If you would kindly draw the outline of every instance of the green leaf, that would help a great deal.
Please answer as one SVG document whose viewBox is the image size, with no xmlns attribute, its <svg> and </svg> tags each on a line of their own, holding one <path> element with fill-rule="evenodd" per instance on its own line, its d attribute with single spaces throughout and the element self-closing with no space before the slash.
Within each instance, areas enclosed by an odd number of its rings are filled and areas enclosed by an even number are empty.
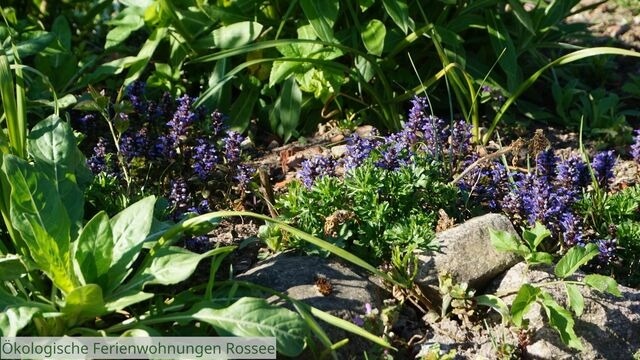
<svg viewBox="0 0 640 360">
<path fill-rule="evenodd" d="M 160 248 L 156 253 L 149 267 L 143 271 L 142 276 L 147 278 L 144 283 L 146 285 L 154 284 L 167 285 L 175 284 L 183 281 L 190 277 L 196 269 L 197 265 L 203 259 L 212 256 L 228 253 L 234 250 L 235 246 L 227 246 L 214 249 L 201 254 L 194 253 L 182 248 L 176 247 L 170 247 Z"/>
<path fill-rule="evenodd" d="M 112 261 L 112 254 L 114 245 L 113 234 L 108 216 L 105 211 L 101 211 L 92 218 L 84 227 L 76 243 L 75 259 L 76 259 L 86 283 L 95 283 L 101 285 L 106 289 L 108 284 L 105 278 L 110 268 Z"/>
<path fill-rule="evenodd" d="M 382 54 L 384 47 L 384 43 L 386 35 L 386 29 L 384 24 L 381 20 L 373 19 L 366 24 L 365 29 L 361 33 L 361 37 L 365 47 L 369 53 L 379 56 Z"/>
<path fill-rule="evenodd" d="M 541 304 L 545 311 L 551 327 L 557 330 L 563 343 L 578 350 L 582 350 L 583 347 L 574 330 L 574 320 L 570 312 L 559 305 L 551 296 L 546 293 L 542 293 L 542 299 Z"/>
<path fill-rule="evenodd" d="M 105 309 L 109 312 L 113 312 L 118 311 L 130 306 L 149 299 L 153 298 L 155 295 L 152 293 L 148 293 L 140 291 L 131 291 L 131 293 L 126 294 L 122 294 L 114 300 L 110 301 L 105 304 Z"/>
<path fill-rule="evenodd" d="M 131 67 L 130 68 L 127 74 L 124 84 L 127 85 L 138 79 L 145 69 L 155 51 L 160 43 L 166 36 L 168 31 L 168 27 L 156 27 L 134 59 L 127 63 Z"/>
<path fill-rule="evenodd" d="M 0 332 L 3 337 L 13 337 L 17 336 L 18 332 L 30 323 L 34 315 L 35 315 L 42 310 L 36 307 L 21 306 L 17 307 L 12 307 L 4 309 L 0 314 Z"/>
<path fill-rule="evenodd" d="M 121 283 L 130 271 L 130 266 L 137 258 L 143 245 L 143 243 L 150 230 L 153 219 L 153 213 L 155 201 L 155 196 L 149 196 L 135 203 L 114 216 L 110 221 L 113 233 L 114 245 L 110 270 L 109 285 L 108 292 Z"/>
<path fill-rule="evenodd" d="M 252 337 L 276 337 L 277 351 L 286 356 L 293 357 L 298 356 L 304 350 L 307 333 L 306 323 L 299 315 L 283 307 L 269 304 L 266 300 L 259 298 L 252 298 L 246 297 L 240 299 L 228 307 L 223 309 L 203 308 L 192 314 L 194 319 L 208 323 L 217 331 L 218 335 L 225 336 Z"/>
<path fill-rule="evenodd" d="M 272 121 L 272 129 L 283 130 L 277 134 L 281 136 L 286 143 L 297 128 L 300 118 L 302 98 L 302 93 L 300 90 L 294 77 L 290 76 L 284 83 L 280 95 L 276 101 L 273 111 L 273 116 L 275 119 L 275 125 Z"/>
<path fill-rule="evenodd" d="M 313 28 L 318 37 L 323 41 L 330 42 L 334 41 L 333 27 L 339 13 L 339 0 L 325 0 L 321 1 L 313 0 L 300 0 L 300 4 L 307 19 Z"/>
<path fill-rule="evenodd" d="M 19 278 L 28 272 L 27 267 L 20 256 L 12 254 L 5 255 L 0 255 L 0 281 L 10 281 L 15 280 Z"/>
<path fill-rule="evenodd" d="M 16 49 L 21 60 L 25 60 L 29 56 L 37 54 L 41 52 L 57 39 L 54 33 L 43 32 L 38 36 L 21 42 L 16 45 Z M 8 54 L 9 61 L 13 63 L 14 59 L 13 54 Z"/>
<path fill-rule="evenodd" d="M 256 103 L 260 95 L 260 87 L 249 78 L 243 78 L 242 85 L 242 91 L 234 102 L 229 111 L 230 118 L 229 125 L 231 129 L 240 132 L 244 132 L 249 125 L 252 116 L 254 115 L 253 111 Z"/>
<path fill-rule="evenodd" d="M 504 301 L 498 297 L 494 295 L 488 294 L 483 295 L 479 295 L 474 298 L 477 304 L 489 307 L 495 310 L 500 314 L 502 319 L 502 323 L 504 324 L 508 323 L 511 318 L 508 307 Z"/>
<path fill-rule="evenodd" d="M 486 12 L 486 27 L 490 37 L 490 43 L 498 60 L 499 65 L 507 76 L 507 89 L 510 94 L 514 90 L 519 86 L 522 81 L 521 67 L 518 66 L 518 53 L 516 48 L 502 19 L 493 12 Z"/>
<path fill-rule="evenodd" d="M 526 254 L 524 258 L 527 263 L 532 265 L 539 264 L 552 264 L 554 259 L 552 255 L 548 253 L 544 252 L 531 252 L 533 253 Z"/>
<path fill-rule="evenodd" d="M 409 11 L 407 4 L 405 0 L 383 0 L 382 2 L 387 13 L 392 19 L 398 27 L 402 30 L 406 35 L 410 26 Z"/>
<path fill-rule="evenodd" d="M 69 254 L 70 238 L 70 228 L 68 216 L 55 187 L 49 179 L 41 172 L 36 171 L 23 160 L 13 155 L 5 154 L 2 166 L 11 186 L 10 203 L 10 213 L 11 223 L 20 234 L 28 247 L 32 258 L 37 265 L 50 276 L 55 283 L 65 292 L 70 291 L 77 283 L 77 279 L 73 276 Z"/>
<path fill-rule="evenodd" d="M 499 251 L 504 251 L 513 252 L 523 256 L 529 253 L 529 249 L 526 248 L 519 240 L 516 235 L 514 235 L 506 231 L 495 230 L 493 229 L 489 229 L 490 235 L 490 240 L 495 249 Z"/>
<path fill-rule="evenodd" d="M 574 246 L 559 260 L 554 270 L 556 276 L 563 279 L 573 274 L 578 268 L 586 263 L 599 254 L 599 250 L 595 244 L 589 242 L 585 247 L 579 246 Z"/>
<path fill-rule="evenodd" d="M 571 310 L 578 316 L 582 315 L 584 308 L 584 299 L 580 291 L 578 286 L 574 284 L 564 283 L 568 299 L 568 304 Z"/>
<path fill-rule="evenodd" d="M 143 20 L 144 9 L 137 7 L 127 7 L 119 13 L 114 19 L 108 22 L 108 24 L 116 27 L 113 28 L 107 33 L 106 40 L 104 47 L 106 49 L 118 45 L 128 38 L 132 32 L 136 31 L 144 26 L 144 18 Z"/>
<path fill-rule="evenodd" d="M 365 12 L 366 10 L 374 4 L 375 0 L 361 0 L 357 3 L 359 3 L 361 12 Z"/>
<path fill-rule="evenodd" d="M 527 312 L 530 308 L 536 301 L 541 294 L 541 290 L 529 284 L 523 284 L 519 290 L 512 304 L 511 311 L 511 316 L 515 325 L 519 327 L 522 326 L 522 321 Z"/>
<path fill-rule="evenodd" d="M 76 167 L 85 165 L 79 163 L 76 142 L 73 131 L 69 125 L 57 116 L 52 115 L 38 123 L 31 131 L 27 139 L 28 150 L 35 160 L 37 169 L 43 171 L 53 183 L 65 208 L 72 226 L 71 233 L 75 236 L 82 222 L 84 210 L 84 195 L 76 180 Z"/>
<path fill-rule="evenodd" d="M 532 86 L 543 73 L 550 68 L 559 65 L 563 65 L 589 57 L 601 55 L 614 55 L 631 56 L 640 58 L 640 53 L 620 48 L 606 47 L 595 47 L 575 51 L 560 57 L 548 63 L 522 82 L 512 94 L 505 102 L 494 117 L 488 129 L 484 134 L 482 138 L 482 143 L 486 144 L 491 137 L 497 126 L 509 108 L 528 88 Z M 554 5 L 564 4 L 566 2 L 556 1 L 551 4 Z M 556 25 L 556 20 L 551 23 Z M 544 20 L 548 20 L 546 16 Z"/>
<path fill-rule="evenodd" d="M 518 20 L 526 29 L 532 35 L 537 35 L 533 25 L 531 18 L 527 12 L 524 8 L 520 0 L 508 0 L 509 4 L 511 7 L 513 12 Z"/>
<path fill-rule="evenodd" d="M 545 238 L 551 236 L 551 232 L 540 222 L 536 222 L 534 227 L 530 229 L 525 229 L 523 232 L 523 238 L 533 252 Z"/>
<path fill-rule="evenodd" d="M 222 49 L 230 49 L 239 47 L 247 44 L 257 39 L 261 32 L 264 26 L 259 23 L 251 21 L 242 21 L 218 28 L 212 32 L 212 38 L 213 36 L 215 46 Z"/>
<path fill-rule="evenodd" d="M 93 284 L 78 287 L 69 293 L 65 299 L 65 304 L 61 311 L 66 315 L 68 323 L 73 325 L 81 322 L 101 315 L 106 313 L 102 290 L 99 285 Z"/>
<path fill-rule="evenodd" d="M 616 281 L 612 277 L 596 274 L 591 274 L 586 276 L 585 276 L 583 280 L 585 284 L 601 292 L 605 292 L 613 295 L 619 297 L 623 297 L 619 289 Z"/>
</svg>

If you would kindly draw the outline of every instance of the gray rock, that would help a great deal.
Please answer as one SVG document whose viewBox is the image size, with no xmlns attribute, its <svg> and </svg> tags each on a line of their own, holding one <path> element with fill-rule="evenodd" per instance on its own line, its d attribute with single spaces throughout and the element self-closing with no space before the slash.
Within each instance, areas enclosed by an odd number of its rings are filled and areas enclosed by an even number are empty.
<svg viewBox="0 0 640 360">
<path fill-rule="evenodd" d="M 530 321 L 529 327 L 534 333 L 527 351 L 533 358 L 548 359 L 578 358 L 583 359 L 632 359 L 634 353 L 640 349 L 640 290 L 618 286 L 623 296 L 620 298 L 599 292 L 581 286 L 580 290 L 584 298 L 585 304 L 583 314 L 578 317 L 574 315 L 575 323 L 574 330 L 581 340 L 584 347 L 583 351 L 579 353 L 575 350 L 567 347 L 562 343 L 558 334 L 555 330 L 546 325 L 546 316 L 539 306 L 533 306 L 525 317 Z M 541 283 L 553 279 L 553 268 L 541 268 L 527 269 L 526 263 L 519 263 L 507 272 L 492 285 L 498 294 L 511 292 L 518 289 L 524 283 Z M 566 294 L 563 286 L 559 284 L 552 286 L 545 286 L 544 290 L 551 294 L 559 304 L 566 306 Z M 516 295 L 511 295 L 503 298 L 509 306 Z M 581 275 L 577 273 L 576 278 L 581 279 Z"/>
<path fill-rule="evenodd" d="M 619 298 L 580 287 L 585 302 L 584 313 L 579 317 L 574 315 L 575 324 L 574 329 L 584 348 L 582 353 L 563 344 L 556 330 L 547 325 L 546 314 L 538 304 L 533 305 L 525 317 L 529 322 L 529 344 L 526 348 L 525 358 L 530 359 L 633 359 L 636 352 L 640 353 L 640 290 L 618 286 L 623 296 Z M 499 347 L 509 347 L 513 348 L 517 347 L 519 329 L 501 324 L 499 315 L 492 311 L 486 323 L 480 322 L 464 327 L 457 321 L 447 318 L 429 325 L 422 351 L 425 351 L 430 344 L 438 343 L 443 351 L 456 350 L 456 359 L 498 359 Z M 491 283 L 486 289 L 486 293 L 509 295 L 501 297 L 510 307 L 515 297 L 515 293 L 523 283 L 538 284 L 554 280 L 552 267 L 528 269 L 525 263 L 519 263 Z M 545 286 L 544 290 L 549 293 L 561 305 L 566 307 L 566 296 L 562 284 L 552 286 Z"/>
<path fill-rule="evenodd" d="M 438 282 L 438 274 L 445 272 L 450 273 L 457 282 L 467 282 L 471 288 L 482 289 L 494 278 L 499 274 L 505 271 L 518 262 L 518 257 L 512 253 L 496 251 L 490 242 L 489 229 L 507 231 L 518 236 L 507 216 L 497 214 L 489 214 L 471 219 L 462 224 L 437 234 L 436 239 L 440 247 L 440 252 L 425 254 L 419 254 L 420 268 L 416 281 L 426 295 L 435 303 L 439 303 Z"/>
<path fill-rule="evenodd" d="M 381 308 L 383 300 L 387 297 L 385 291 L 369 279 L 368 275 L 353 266 L 334 259 L 328 259 L 310 256 L 292 256 L 287 253 L 282 253 L 268 259 L 236 278 L 265 286 L 284 293 L 291 297 L 304 302 L 316 308 L 351 322 L 355 316 L 364 316 L 366 303 L 370 304 L 375 308 Z M 357 336 L 331 326 L 321 321 L 318 321 L 333 342 L 349 338 L 349 344 L 340 350 L 340 353 L 361 357 L 364 350 L 371 347 L 371 343 Z M 315 284 L 317 277 L 326 279 L 331 285 L 332 289 L 328 295 L 321 294 Z"/>
</svg>

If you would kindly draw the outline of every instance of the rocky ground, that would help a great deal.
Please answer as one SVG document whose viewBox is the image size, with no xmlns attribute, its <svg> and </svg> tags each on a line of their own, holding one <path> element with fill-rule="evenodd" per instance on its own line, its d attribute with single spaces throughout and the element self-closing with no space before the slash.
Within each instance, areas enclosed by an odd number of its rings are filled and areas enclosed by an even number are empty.
<svg viewBox="0 0 640 360">
<path fill-rule="evenodd" d="M 531 326 L 529 332 L 524 333 L 500 323 L 499 317 L 488 317 L 486 322 L 469 323 L 464 318 L 435 320 L 437 316 L 426 316 L 416 307 L 411 306 L 397 315 L 395 325 L 387 330 L 395 336 L 394 345 L 403 347 L 401 358 L 414 358 L 417 353 L 434 344 L 439 344 L 442 351 L 456 350 L 456 359 L 492 359 L 511 349 L 522 358 L 536 359 L 559 358 L 601 359 L 614 358 L 631 358 L 640 348 L 640 290 L 623 288 L 623 299 L 586 292 L 587 303 L 585 313 L 576 323 L 576 331 L 585 345 L 585 352 L 580 354 L 562 345 L 556 332 L 543 324 L 540 309 L 530 311 Z M 264 261 L 258 259 L 267 255 L 255 240 L 258 225 L 251 220 L 245 219 L 239 223 L 235 221 L 227 222 L 216 231 L 219 239 L 225 243 L 249 243 L 232 257 L 234 272 L 243 278 L 277 289 L 350 321 L 355 317 L 363 315 L 366 302 L 380 308 L 385 297 L 392 298 L 390 289 L 381 289 L 379 281 L 374 281 L 353 266 L 332 260 L 307 259 L 281 255 Z M 269 176 L 262 176 L 259 197 L 273 202 L 273 194 L 284 190 L 303 160 L 317 154 L 332 154 L 338 158 L 344 150 L 344 139 L 347 134 L 330 124 L 320 126 L 314 137 L 282 146 L 274 143 L 255 164 L 264 169 Z M 568 21 L 587 23 L 595 36 L 594 45 L 618 46 L 640 51 L 640 0 L 626 0 L 629 4 L 637 4 L 637 10 L 620 5 L 625 0 L 607 1 L 583 0 L 579 6 L 588 6 L 589 10 L 576 13 Z M 507 259 L 497 267 L 491 267 L 491 276 L 483 278 L 481 285 L 499 291 L 527 282 L 535 282 L 550 276 L 548 271 L 524 271 L 522 262 L 516 265 L 514 259 Z M 570 151 L 577 149 L 578 134 L 551 128 L 544 128 L 554 148 Z M 622 187 L 639 181 L 640 173 L 637 164 L 623 160 L 616 169 L 616 184 Z M 355 339 L 342 354 L 357 359 L 370 344 Z M 640 74 L 640 64 L 622 58 L 619 67 L 630 74 Z M 318 275 L 330 282 L 332 289 L 327 295 L 317 285 Z M 329 333 L 335 342 L 349 335 L 328 328 Z M 454 257 L 471 261 L 476 257 L 473 252 L 467 259 L 457 249 Z M 561 289 L 551 291 L 554 297 L 563 298 Z M 362 133 L 370 132 L 370 127 L 360 127 L 356 131 Z M 427 267 L 431 260 L 424 258 L 422 267 L 434 271 Z M 423 286 L 426 292 L 433 289 L 433 275 L 431 286 Z M 468 231 L 482 231 L 482 227 L 475 227 Z M 441 263 L 450 264 L 449 260 L 440 259 Z M 503 276 L 496 274 L 508 270 Z M 469 239 L 469 234 L 459 237 Z M 481 268 L 489 265 L 476 264 Z"/>
</svg>

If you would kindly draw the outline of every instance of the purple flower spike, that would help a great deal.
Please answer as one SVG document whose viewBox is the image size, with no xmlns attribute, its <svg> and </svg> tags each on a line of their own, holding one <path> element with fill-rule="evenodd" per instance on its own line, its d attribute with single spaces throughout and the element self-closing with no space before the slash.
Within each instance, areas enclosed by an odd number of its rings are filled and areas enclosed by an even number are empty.
<svg viewBox="0 0 640 360">
<path fill-rule="evenodd" d="M 631 147 L 631 155 L 634 160 L 639 164 L 640 164 L 640 129 L 636 129 L 635 132 L 634 142 Z"/>
<path fill-rule="evenodd" d="M 298 176 L 302 182 L 307 188 L 311 188 L 316 179 L 325 176 L 331 176 L 335 175 L 335 163 L 333 159 L 319 155 L 307 160 L 301 163 L 302 169 L 299 171 Z"/>
<path fill-rule="evenodd" d="M 608 150 L 610 151 L 601 152 L 596 155 L 593 160 L 591 165 L 592 167 L 597 181 L 600 186 L 605 189 L 608 189 L 610 181 L 612 180 L 614 176 L 613 169 L 616 162 L 616 158 L 613 150 Z"/>
<path fill-rule="evenodd" d="M 244 138 L 240 133 L 233 131 L 229 131 L 226 138 L 224 139 L 225 153 L 225 158 L 227 161 L 227 163 L 234 164 L 240 161 L 241 148 L 241 144 Z"/>
<path fill-rule="evenodd" d="M 203 138 L 196 139 L 196 144 L 193 149 L 193 163 L 192 167 L 197 176 L 204 181 L 215 168 L 219 161 L 214 144 L 207 139 Z"/>
</svg>

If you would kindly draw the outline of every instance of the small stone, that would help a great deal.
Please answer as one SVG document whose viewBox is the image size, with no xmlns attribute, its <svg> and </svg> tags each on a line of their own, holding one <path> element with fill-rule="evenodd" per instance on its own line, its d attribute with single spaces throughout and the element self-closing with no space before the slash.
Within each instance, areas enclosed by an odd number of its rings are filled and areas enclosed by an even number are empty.
<svg viewBox="0 0 640 360">
<path fill-rule="evenodd" d="M 462 224 L 436 234 L 436 240 L 440 247 L 439 251 L 427 254 L 423 253 L 417 255 L 420 267 L 415 281 L 429 298 L 437 304 L 441 301 L 438 289 L 439 282 L 437 277 L 442 273 L 449 273 L 457 283 L 467 282 L 470 288 L 478 290 L 483 288 L 494 278 L 518 262 L 518 257 L 512 253 L 498 251 L 491 245 L 489 229 L 506 231 L 518 237 L 518 235 L 507 217 L 500 214 L 487 214 L 469 220 Z"/>
</svg>

